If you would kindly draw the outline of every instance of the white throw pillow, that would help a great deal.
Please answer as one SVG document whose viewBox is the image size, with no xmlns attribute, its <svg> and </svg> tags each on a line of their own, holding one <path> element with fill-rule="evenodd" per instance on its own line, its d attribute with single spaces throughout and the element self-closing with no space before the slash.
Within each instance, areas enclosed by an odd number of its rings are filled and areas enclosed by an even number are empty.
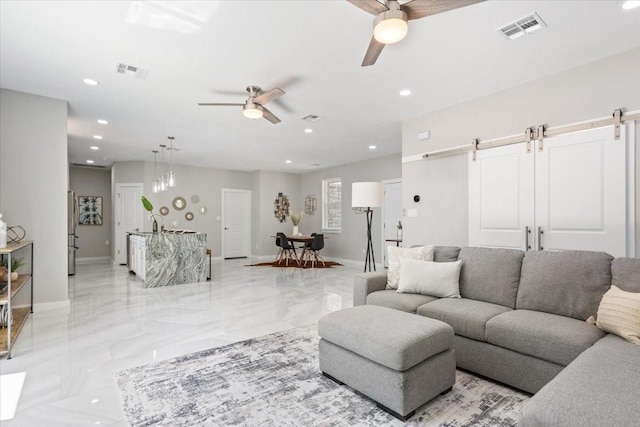
<svg viewBox="0 0 640 427">
<path fill-rule="evenodd" d="M 640 293 L 633 293 L 622 290 L 614 285 L 612 285 L 609 291 L 604 294 L 599 306 L 597 313 L 597 321 L 590 317 L 587 322 L 594 324 L 603 331 L 617 335 L 636 345 L 640 345 Z"/>
<path fill-rule="evenodd" d="M 397 289 L 400 276 L 400 258 L 407 258 L 428 261 L 433 261 L 434 251 L 434 246 L 424 246 L 413 248 L 405 248 L 393 246 L 388 246 L 388 256 L 389 264 L 387 274 L 387 289 Z"/>
<path fill-rule="evenodd" d="M 410 259 L 400 259 L 401 269 L 399 284 L 397 292 L 402 293 L 414 293 L 427 295 L 442 298 L 460 298 L 459 281 L 462 261 L 448 262 L 429 262 Z"/>
</svg>

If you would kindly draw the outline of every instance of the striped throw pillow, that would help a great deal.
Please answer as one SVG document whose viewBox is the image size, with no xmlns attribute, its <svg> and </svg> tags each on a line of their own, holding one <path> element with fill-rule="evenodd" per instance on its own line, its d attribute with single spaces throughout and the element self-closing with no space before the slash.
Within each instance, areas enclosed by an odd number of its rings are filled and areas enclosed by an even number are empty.
<svg viewBox="0 0 640 427">
<path fill-rule="evenodd" d="M 596 326 L 606 332 L 617 335 L 636 345 L 640 345 L 640 293 L 634 293 L 625 291 L 620 289 L 613 284 L 608 292 L 605 293 L 599 306 L 597 314 Z"/>
</svg>

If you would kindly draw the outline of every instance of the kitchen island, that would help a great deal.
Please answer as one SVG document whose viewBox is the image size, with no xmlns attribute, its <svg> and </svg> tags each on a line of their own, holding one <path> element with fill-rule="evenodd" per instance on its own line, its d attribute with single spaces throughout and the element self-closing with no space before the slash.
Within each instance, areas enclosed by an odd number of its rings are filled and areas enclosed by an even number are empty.
<svg viewBox="0 0 640 427">
<path fill-rule="evenodd" d="M 207 277 L 206 262 L 206 234 L 198 233 L 179 233 L 165 232 L 159 233 L 131 232 L 129 236 L 129 262 L 130 270 L 138 275 L 144 282 L 144 287 L 156 287 L 169 286 L 188 283 L 205 282 Z"/>
</svg>

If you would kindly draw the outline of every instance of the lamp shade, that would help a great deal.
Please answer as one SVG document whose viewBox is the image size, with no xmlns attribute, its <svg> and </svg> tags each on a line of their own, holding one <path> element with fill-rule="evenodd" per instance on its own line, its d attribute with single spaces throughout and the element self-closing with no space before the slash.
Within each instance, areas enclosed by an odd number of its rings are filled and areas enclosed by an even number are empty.
<svg viewBox="0 0 640 427">
<path fill-rule="evenodd" d="M 381 207 L 384 202 L 384 185 L 380 182 L 354 182 L 352 185 L 352 207 Z"/>
</svg>

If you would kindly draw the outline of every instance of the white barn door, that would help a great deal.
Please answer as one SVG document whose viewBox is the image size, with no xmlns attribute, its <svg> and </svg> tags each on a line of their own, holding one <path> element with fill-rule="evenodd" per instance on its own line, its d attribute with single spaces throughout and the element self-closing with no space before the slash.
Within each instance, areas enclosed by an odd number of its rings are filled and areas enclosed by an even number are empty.
<svg viewBox="0 0 640 427">
<path fill-rule="evenodd" d="M 623 125 L 620 140 L 615 140 L 613 128 L 608 127 L 561 135 L 544 140 L 543 151 L 536 151 L 536 222 L 542 233 L 537 246 L 548 250 L 569 249 L 604 251 L 615 256 L 626 256 L 626 145 L 625 130 Z"/>
<path fill-rule="evenodd" d="M 620 140 L 615 140 L 613 127 L 606 127 L 565 134 L 544 139 L 540 150 L 540 140 L 532 144 L 532 153 L 527 153 L 525 143 L 478 151 L 476 162 L 469 156 L 469 245 L 514 248 L 526 250 L 581 250 L 604 251 L 615 256 L 625 256 L 629 252 L 627 239 L 632 239 L 633 226 L 628 221 L 628 203 L 634 204 L 632 194 L 627 188 L 627 182 L 634 182 L 628 176 L 626 130 L 623 125 Z"/>
<path fill-rule="evenodd" d="M 528 239 L 532 246 L 531 233 L 527 234 L 527 230 L 534 224 L 534 153 L 527 153 L 525 143 L 478 151 L 476 161 L 472 160 L 473 153 L 469 153 L 469 245 L 509 248 L 526 250 L 525 246 Z"/>
</svg>

